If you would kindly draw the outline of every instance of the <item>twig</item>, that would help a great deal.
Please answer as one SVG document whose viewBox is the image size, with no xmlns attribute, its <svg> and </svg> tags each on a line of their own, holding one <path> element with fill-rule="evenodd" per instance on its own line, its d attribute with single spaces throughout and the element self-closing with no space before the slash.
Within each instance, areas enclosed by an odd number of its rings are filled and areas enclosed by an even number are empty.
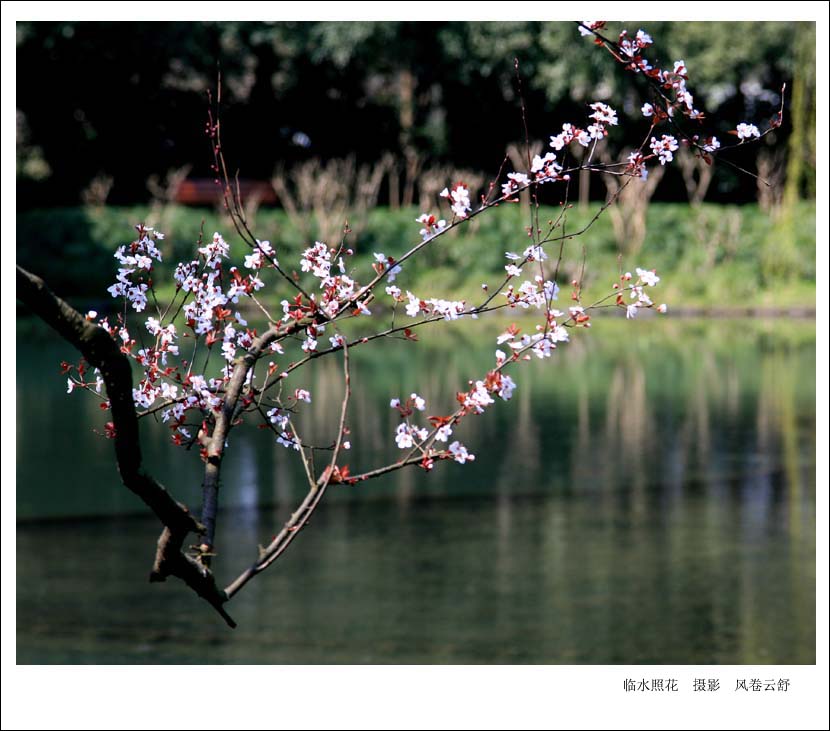
<svg viewBox="0 0 830 731">
<path fill-rule="evenodd" d="M 312 514 L 319 504 L 328 486 L 335 476 L 336 462 L 341 448 L 350 397 L 350 374 L 348 350 L 347 344 L 343 349 L 344 355 L 344 392 L 338 429 L 338 434 L 331 461 L 328 467 L 310 488 L 305 498 L 278 535 L 274 537 L 267 547 L 260 546 L 258 560 L 225 588 L 225 593 L 230 599 L 249 581 L 277 560 L 303 528 L 307 525 Z"/>
</svg>

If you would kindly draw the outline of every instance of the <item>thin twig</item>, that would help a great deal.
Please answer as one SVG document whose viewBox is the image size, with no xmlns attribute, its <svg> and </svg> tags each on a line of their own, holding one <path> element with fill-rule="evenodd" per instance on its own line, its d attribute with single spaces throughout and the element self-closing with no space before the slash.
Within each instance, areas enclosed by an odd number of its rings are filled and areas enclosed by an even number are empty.
<svg viewBox="0 0 830 731">
<path fill-rule="evenodd" d="M 257 561 L 226 587 L 225 592 L 229 598 L 233 597 L 245 584 L 276 561 L 293 541 L 302 529 L 307 525 L 312 514 L 319 504 L 328 486 L 336 474 L 336 463 L 342 442 L 350 397 L 350 376 L 348 350 L 348 345 L 343 347 L 344 355 L 344 392 L 338 429 L 338 436 L 329 466 L 310 488 L 302 503 L 292 515 L 278 535 L 274 537 L 267 547 L 260 547 Z"/>
</svg>

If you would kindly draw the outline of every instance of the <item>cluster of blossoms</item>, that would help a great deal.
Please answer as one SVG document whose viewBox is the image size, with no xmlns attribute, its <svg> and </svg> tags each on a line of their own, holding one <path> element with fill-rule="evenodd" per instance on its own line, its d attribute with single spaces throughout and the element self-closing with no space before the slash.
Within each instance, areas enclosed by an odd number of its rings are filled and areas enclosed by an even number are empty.
<svg viewBox="0 0 830 731">
<path fill-rule="evenodd" d="M 484 381 L 478 380 L 471 384 L 470 390 L 463 393 L 459 393 L 459 401 L 463 407 L 470 410 L 474 413 L 479 414 L 483 413 L 486 407 L 494 403 L 494 401 L 490 394 L 490 390 L 486 387 Z"/>
<path fill-rule="evenodd" d="M 576 127 L 570 123 L 564 123 L 562 126 L 562 132 L 555 136 L 550 136 L 550 146 L 558 151 L 561 150 L 575 140 L 583 147 L 589 147 L 591 140 L 590 134 L 586 130 Z"/>
<path fill-rule="evenodd" d="M 625 309 L 627 319 L 633 319 L 640 308 L 654 308 L 654 303 L 645 290 L 646 287 L 656 287 L 661 278 L 653 271 L 639 268 L 635 269 L 637 276 L 636 281 L 630 272 L 623 273 L 620 278 L 622 285 L 615 283 L 613 288 L 617 290 L 628 290 L 629 299 L 635 301 L 627 303 L 621 291 L 616 295 L 616 304 L 620 307 Z M 665 314 L 668 308 L 666 304 L 660 304 L 655 308 L 660 314 Z"/>
<path fill-rule="evenodd" d="M 324 334 L 325 330 L 325 325 L 311 325 L 306 328 L 306 336 L 301 346 L 302 350 L 307 353 L 313 352 L 317 350 L 317 340 L 319 336 Z"/>
<path fill-rule="evenodd" d="M 541 183 L 553 181 L 560 179 L 560 174 L 562 170 L 562 166 L 556 162 L 556 157 L 553 153 L 549 152 L 543 156 L 535 155 L 533 159 L 530 172 L 532 173 L 536 181 Z M 563 176 L 562 179 L 568 180 L 570 176 Z"/>
<path fill-rule="evenodd" d="M 413 447 L 416 442 L 423 442 L 429 437 L 429 430 L 425 428 L 417 428 L 406 423 L 400 423 L 396 430 L 395 440 L 399 449 L 409 449 Z"/>
<path fill-rule="evenodd" d="M 641 65 L 636 66 L 637 70 L 645 71 L 651 68 L 645 60 L 641 56 L 641 51 L 653 44 L 652 38 L 643 30 L 639 30 L 633 38 L 628 38 L 628 33 L 624 30 L 620 35 L 619 46 L 622 54 L 632 59 L 638 58 Z"/>
<path fill-rule="evenodd" d="M 527 309 L 533 307 L 540 309 L 547 306 L 559 296 L 559 285 L 554 280 L 547 280 L 540 274 L 535 274 L 533 281 L 526 280 L 518 287 L 512 284 L 507 285 L 503 294 L 511 308 L 516 307 Z M 506 252 L 505 257 L 512 262 L 517 262 L 521 265 L 531 262 L 544 262 L 549 258 L 541 245 L 532 244 L 525 249 L 521 255 L 511 252 Z M 522 267 L 511 262 L 504 266 L 508 279 L 522 275 Z"/>
<path fill-rule="evenodd" d="M 416 393 L 412 393 L 410 397 L 404 402 L 397 398 L 390 400 L 390 407 L 398 411 L 402 419 L 395 432 L 395 442 L 399 449 L 419 449 L 422 454 L 421 466 L 427 470 L 432 469 L 435 456 L 451 459 L 462 464 L 475 459 L 474 455 L 469 453 L 465 446 L 458 441 L 451 442 L 444 453 L 434 451 L 428 441 L 446 444 L 453 431 L 452 426 L 461 417 L 428 417 L 433 429 L 408 423 L 415 411 L 423 412 L 426 408 L 426 401 Z"/>
<path fill-rule="evenodd" d="M 704 116 L 699 110 L 695 108 L 693 95 L 688 91 L 686 84 L 688 77 L 685 61 L 681 60 L 675 62 L 671 71 L 665 70 L 657 70 L 656 79 L 661 83 L 664 89 L 670 89 L 674 94 L 674 100 L 666 108 L 668 116 L 673 116 L 678 109 L 691 120 L 702 120 Z"/>
<path fill-rule="evenodd" d="M 222 260 L 228 258 L 229 245 L 219 233 L 215 233 L 211 242 L 198 249 L 201 259 L 177 265 L 173 275 L 176 285 L 176 290 L 192 296 L 192 301 L 184 303 L 182 310 L 187 324 L 197 335 L 207 335 L 211 343 L 218 339 L 218 331 L 224 327 L 223 323 L 231 318 L 231 311 L 226 305 L 238 304 L 240 297 L 248 297 L 265 286 L 257 273 L 242 275 L 235 266 L 228 270 L 228 285 L 226 291 L 222 286 L 226 278 Z M 233 317 L 241 324 L 246 324 L 237 312 Z M 262 247 L 271 247 L 267 242 L 261 242 Z"/>
<path fill-rule="evenodd" d="M 502 195 L 505 197 L 509 197 L 521 188 L 526 186 L 531 182 L 527 174 L 514 172 L 507 175 L 508 180 L 502 185 Z"/>
<path fill-rule="evenodd" d="M 402 273 L 402 268 L 392 257 L 388 257 L 382 253 L 374 253 L 375 262 L 372 266 L 378 274 L 386 274 L 387 280 L 390 284 L 394 282 L 398 274 Z"/>
<path fill-rule="evenodd" d="M 439 195 L 449 201 L 453 212 L 457 218 L 462 219 L 466 218 L 471 210 L 470 193 L 468 187 L 462 182 L 458 182 L 451 188 L 444 188 Z"/>
<path fill-rule="evenodd" d="M 537 326 L 537 332 L 519 337 L 520 330 L 513 325 L 498 336 L 496 341 L 499 346 L 506 343 L 512 352 L 509 357 L 501 350 L 496 350 L 496 362 L 499 367 L 514 358 L 517 354 L 524 353 L 529 350 L 538 358 L 542 359 L 551 357 L 552 351 L 556 349 L 557 343 L 570 341 L 567 328 L 562 324 L 557 322 L 557 319 L 565 317 L 564 313 L 556 309 L 552 308 L 547 311 L 545 324 Z M 577 306 L 569 310 L 569 319 L 577 320 L 581 313 L 581 308 Z M 588 325 L 588 316 L 578 324 Z"/>
<path fill-rule="evenodd" d="M 640 151 L 632 151 L 627 158 L 627 162 L 626 173 L 633 177 L 639 177 L 643 180 L 646 180 L 648 176 L 648 169 L 646 166 L 646 158 Z"/>
<path fill-rule="evenodd" d="M 511 261 L 530 262 L 537 261 L 542 262 L 548 259 L 547 255 L 542 245 L 532 244 L 525 249 L 522 255 L 511 252 L 505 252 L 505 257 Z M 506 267 L 511 275 L 516 275 L 516 273 Z M 518 274 L 522 271 L 518 269 Z"/>
<path fill-rule="evenodd" d="M 260 269 L 266 265 L 266 261 L 271 260 L 274 266 L 278 265 L 275 257 L 275 253 L 269 241 L 261 241 L 257 240 L 255 249 L 251 255 L 245 255 L 244 267 L 251 269 Z"/>
<path fill-rule="evenodd" d="M 583 36 L 593 36 L 593 31 L 601 31 L 605 26 L 607 21 L 601 21 L 583 20 L 578 27 L 579 33 Z"/>
<path fill-rule="evenodd" d="M 160 398 L 168 407 L 161 410 L 162 420 L 170 426 L 174 443 L 181 444 L 193 437 L 185 425 L 187 410 L 196 409 L 203 413 L 216 413 L 221 407 L 221 399 L 218 395 L 228 375 L 227 370 L 223 371 L 223 377 L 208 379 L 189 370 L 185 374 L 168 362 L 169 356 L 179 356 L 178 331 L 173 322 L 163 325 L 160 318 L 150 316 L 145 323 L 145 328 L 155 341 L 138 347 L 136 339 L 132 338 L 124 322 L 111 326 L 106 318 L 97 323 L 121 343 L 121 351 L 136 361 L 143 368 L 143 374 L 133 391 L 135 406 L 150 410 Z M 210 243 L 198 249 L 202 260 L 179 264 L 174 273 L 177 289 L 190 295 L 193 299 L 181 308 L 186 323 L 197 336 L 203 335 L 210 345 L 222 338 L 222 352 L 226 359 L 232 360 L 235 347 L 248 347 L 252 341 L 251 332 L 237 333 L 230 321 L 235 317 L 244 324 L 241 317 L 225 307 L 230 301 L 237 301 L 239 296 L 261 286 L 256 277 L 243 278 L 233 270 L 229 290 L 222 290 L 222 260 L 228 257 L 228 245 L 217 232 Z M 152 287 L 153 260 L 161 262 L 163 257 L 154 242 L 164 239 L 162 234 L 142 225 L 137 225 L 138 238 L 128 246 L 119 247 L 115 255 L 120 264 L 117 283 L 107 290 L 115 297 L 123 296 L 136 312 L 142 312 L 147 304 L 147 293 Z M 97 313 L 90 313 L 88 318 L 94 321 Z"/>
<path fill-rule="evenodd" d="M 230 246 L 218 232 L 209 241 L 198 248 L 199 259 L 177 264 L 172 275 L 176 286 L 174 299 L 181 296 L 177 310 L 171 306 L 146 319 L 144 327 L 153 340 L 147 344 L 146 338 L 131 336 L 122 314 L 114 326 L 93 311 L 87 315 L 120 343 L 120 350 L 142 367 L 142 376 L 131 393 L 139 415 L 160 412 L 161 420 L 172 430 L 171 439 L 175 445 L 190 446 L 205 431 L 207 422 L 221 411 L 224 392 L 239 351 L 249 352 L 258 334 L 233 307 L 242 297 L 250 296 L 264 286 L 258 271 L 268 266 L 277 267 L 274 249 L 268 241 L 257 241 L 253 252 L 245 257 L 245 267 L 254 271 L 244 276 L 235 266 L 227 267 Z M 155 242 L 164 239 L 163 234 L 143 225 L 137 225 L 138 238 L 129 245 L 119 247 L 115 255 L 119 263 L 118 280 L 108 291 L 115 297 L 123 297 L 136 312 L 142 312 L 148 304 L 147 296 L 154 286 L 150 276 L 155 261 L 162 262 L 162 256 Z M 180 352 L 179 330 L 173 321 L 179 311 L 194 340 L 194 348 L 201 343 L 210 351 L 218 344 L 224 364 L 215 378 L 194 371 L 195 349 L 190 361 L 178 359 Z M 318 245 L 306 251 L 300 263 L 319 274 L 327 272 L 328 253 L 324 246 Z M 288 419 L 274 419 L 276 411 L 268 412 L 272 422 L 281 426 L 277 442 L 299 449 L 287 429 Z M 102 381 L 99 375 L 94 382 L 87 382 L 79 369 L 79 378 L 69 381 L 70 391 L 78 387 L 101 392 Z M 353 295 L 353 289 L 338 281 L 328 281 L 323 286 L 338 288 L 342 298 Z M 295 394 L 295 401 L 310 401 L 310 394 L 301 388 Z M 277 341 L 270 343 L 269 352 L 283 353 L 283 346 Z M 245 387 L 251 386 L 254 371 L 248 371 Z M 169 322 L 163 323 L 168 311 L 175 311 Z M 114 428 L 108 424 L 107 436 L 115 436 Z M 269 375 L 276 371 L 273 362 L 268 369 Z M 108 402 L 104 401 L 101 408 L 109 408 Z"/>
<path fill-rule="evenodd" d="M 438 219 L 433 215 L 428 213 L 424 213 L 415 220 L 423 225 L 419 232 L 423 240 L 426 240 L 442 232 L 446 227 L 446 221 L 443 219 Z"/>
<path fill-rule="evenodd" d="M 346 304 L 353 303 L 355 308 L 355 314 L 371 315 L 371 312 L 361 298 L 365 292 L 354 279 L 348 276 L 342 271 L 333 277 L 329 277 L 323 280 L 320 285 L 323 290 L 320 302 L 320 308 L 329 318 L 333 318 Z M 322 334 L 322 330 L 318 330 L 318 334 Z"/>
<path fill-rule="evenodd" d="M 300 447 L 299 443 L 290 432 L 290 418 L 288 414 L 278 407 L 275 407 L 267 411 L 267 416 L 275 431 L 277 433 L 276 442 L 284 447 L 294 449 L 299 451 Z"/>
<path fill-rule="evenodd" d="M 269 409 L 266 413 L 268 424 L 276 435 L 276 443 L 286 448 L 298 451 L 301 449 L 301 445 L 291 424 L 289 409 L 279 406 Z M 311 394 L 307 389 L 297 388 L 293 394 L 293 403 L 295 407 L 300 402 L 311 403 Z"/>
<path fill-rule="evenodd" d="M 661 166 L 673 160 L 673 154 L 678 148 L 678 143 L 675 137 L 668 135 L 664 135 L 659 139 L 652 137 L 650 141 L 650 147 L 654 155 L 658 156 Z"/>
<path fill-rule="evenodd" d="M 146 306 L 150 279 L 149 275 L 153 268 L 153 260 L 162 261 L 162 255 L 155 242 L 164 239 L 163 234 L 143 225 L 137 225 L 138 237 L 128 246 L 120 246 L 114 255 L 120 264 L 116 281 L 108 290 L 113 297 L 125 297 L 136 312 L 142 312 Z"/>
<path fill-rule="evenodd" d="M 461 464 L 475 460 L 475 455 L 469 453 L 465 446 L 458 441 L 455 441 L 449 445 L 448 450 L 451 455 L 453 460 Z"/>
<path fill-rule="evenodd" d="M 735 132 L 739 140 L 743 141 L 746 140 L 760 137 L 760 133 L 756 125 L 745 123 L 738 124 Z"/>
<path fill-rule="evenodd" d="M 311 272 L 314 276 L 324 280 L 329 277 L 329 273 L 331 268 L 331 253 L 328 247 L 323 242 L 315 242 L 314 246 L 308 248 L 303 252 L 300 262 L 302 272 Z"/>
<path fill-rule="evenodd" d="M 454 301 L 437 298 L 432 298 L 425 300 L 421 299 L 411 292 L 407 290 L 405 294 L 397 286 L 391 285 L 386 287 L 386 293 L 392 297 L 396 302 L 406 302 L 405 308 L 406 314 L 410 317 L 416 317 L 421 314 L 429 316 L 439 316 L 447 320 L 455 320 L 466 313 L 466 301 Z"/>
<path fill-rule="evenodd" d="M 595 102 L 589 106 L 594 111 L 588 117 L 595 121 L 588 128 L 588 133 L 592 139 L 601 139 L 608 134 L 606 126 L 618 126 L 618 120 L 616 111 L 606 104 L 602 102 Z"/>
<path fill-rule="evenodd" d="M 571 142 L 575 141 L 583 147 L 588 147 L 592 141 L 599 141 L 608 135 L 607 127 L 619 125 L 616 111 L 603 102 L 596 102 L 589 105 L 593 111 L 588 118 L 594 121 L 585 129 L 579 128 L 570 123 L 562 124 L 562 130 L 559 134 L 550 137 L 550 146 L 558 151 L 568 146 Z"/>
<path fill-rule="evenodd" d="M 640 28 L 632 39 L 626 30 L 622 30 L 615 45 L 615 56 L 627 69 L 636 73 L 642 73 L 654 81 L 660 103 L 645 103 L 641 110 L 644 117 L 652 118 L 655 125 L 679 114 L 697 122 L 704 121 L 704 114 L 694 106 L 694 98 L 687 86 L 688 78 L 688 69 L 684 60 L 675 61 L 671 69 L 655 68 L 642 53 L 653 44 L 652 37 Z M 687 141 L 702 150 L 704 158 L 722 146 L 715 136 L 702 137 L 693 134 Z M 602 46 L 606 40 L 598 34 L 606 25 L 606 21 L 583 21 L 578 30 L 585 36 L 594 36 L 597 43 Z M 742 122 L 732 132 L 740 142 L 760 137 L 761 133 L 756 125 Z M 651 139 L 652 148 L 662 164 L 671 160 L 673 150 L 665 142 L 668 136 L 664 135 L 661 140 Z M 643 172 L 639 161 L 635 161 L 630 170 L 634 175 Z M 773 127 L 780 125 L 780 112 L 777 121 L 772 122 Z"/>
<path fill-rule="evenodd" d="M 361 288 L 355 280 L 346 274 L 344 255 L 349 257 L 353 253 L 351 249 L 346 249 L 341 255 L 321 242 L 315 242 L 314 246 L 308 248 L 303 252 L 300 263 L 302 272 L 309 272 L 320 280 L 319 287 L 322 291 L 319 299 L 313 292 L 307 301 L 299 293 L 292 302 L 282 299 L 283 321 L 298 320 L 322 312 L 326 319 L 333 319 L 348 305 L 354 305 L 356 314 L 371 315 L 363 300 L 367 292 L 366 288 Z M 316 349 L 316 338 L 324 333 L 325 327 L 318 324 L 308 327 L 304 350 L 308 352 Z M 332 257 L 336 259 L 336 272 L 332 272 Z M 385 261 L 384 255 L 375 255 L 380 259 Z M 392 279 L 396 272 L 391 272 Z"/>
<path fill-rule="evenodd" d="M 221 267 L 222 259 L 228 258 L 229 254 L 229 245 L 219 233 L 215 232 L 211 241 L 202 247 L 198 248 L 199 254 L 204 258 L 205 266 L 211 269 L 217 270 Z"/>
<path fill-rule="evenodd" d="M 531 308 L 542 309 L 558 298 L 559 287 L 553 280 L 546 280 L 540 275 L 536 275 L 533 281 L 526 280 L 517 288 L 509 284 L 503 294 L 511 308 L 519 307 L 525 309 Z"/>
</svg>

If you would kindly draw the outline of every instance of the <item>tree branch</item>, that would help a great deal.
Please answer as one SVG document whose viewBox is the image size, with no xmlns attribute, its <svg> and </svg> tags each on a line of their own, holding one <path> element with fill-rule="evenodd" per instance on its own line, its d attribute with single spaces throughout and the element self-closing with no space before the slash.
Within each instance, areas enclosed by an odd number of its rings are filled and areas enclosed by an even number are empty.
<svg viewBox="0 0 830 731">
<path fill-rule="evenodd" d="M 237 411 L 238 402 L 250 371 L 263 351 L 277 336 L 277 330 L 271 327 L 256 339 L 249 350 L 236 361 L 231 377 L 226 387 L 221 410 L 217 416 L 212 434 L 208 444 L 203 487 L 202 521 L 205 527 L 203 542 L 200 548 L 202 553 L 201 562 L 209 566 L 209 553 L 213 551 L 218 503 L 219 480 L 226 439 L 232 427 Z"/>
<path fill-rule="evenodd" d="M 132 393 L 132 374 L 129 361 L 113 338 L 102 328 L 92 323 L 48 288 L 44 280 L 17 266 L 17 298 L 77 349 L 92 366 L 99 369 L 105 384 L 111 408 L 117 466 L 123 484 L 140 498 L 155 514 L 165 527 L 158 545 L 154 567 L 150 575 L 150 581 L 164 581 L 168 575 L 177 576 L 213 606 L 232 628 L 236 624 L 222 608 L 228 597 L 216 585 L 212 574 L 180 551 L 187 533 L 204 533 L 205 527 L 190 514 L 187 507 L 173 498 L 168 490 L 143 469 L 137 416 Z"/>
</svg>

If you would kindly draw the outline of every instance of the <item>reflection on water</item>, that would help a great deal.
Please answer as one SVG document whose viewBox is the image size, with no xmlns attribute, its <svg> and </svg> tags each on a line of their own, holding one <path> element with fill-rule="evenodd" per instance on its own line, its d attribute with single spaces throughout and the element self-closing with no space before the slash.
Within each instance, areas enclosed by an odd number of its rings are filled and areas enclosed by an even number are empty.
<svg viewBox="0 0 830 731">
<path fill-rule="evenodd" d="M 357 487 L 334 487 L 304 535 L 270 572 L 253 581 L 229 606 L 240 627 L 231 633 L 179 584 L 146 585 L 158 526 L 117 481 L 109 443 L 77 425 L 101 421 L 98 406 L 79 395 L 65 397 L 55 363 L 72 353 L 53 340 L 19 341 L 17 390 L 18 662 L 268 662 L 813 663 L 815 651 L 815 324 L 665 321 L 626 323 L 604 320 L 545 362 L 523 364 L 514 375 L 519 385 L 512 401 L 466 421 L 457 434 L 478 457 L 469 465 L 442 464 L 430 475 L 412 469 Z M 431 414 L 450 410 L 455 392 L 492 363 L 493 338 L 459 332 L 453 338 L 430 338 L 416 346 L 395 341 L 355 352 L 351 466 L 355 471 L 395 457 L 393 397 L 417 390 L 429 400 Z M 220 580 L 251 561 L 255 547 L 283 523 L 303 489 L 302 471 L 295 458 L 256 429 L 232 434 L 222 498 L 233 510 L 219 517 Z M 315 399 L 299 421 L 308 440 L 331 441 L 332 411 L 342 389 L 338 363 L 331 360 L 291 385 L 310 387 Z M 186 501 L 198 506 L 199 458 L 173 460 L 161 430 L 147 429 L 147 458 L 155 474 Z M 192 642 L 194 617 L 206 628 L 208 644 Z"/>
</svg>

